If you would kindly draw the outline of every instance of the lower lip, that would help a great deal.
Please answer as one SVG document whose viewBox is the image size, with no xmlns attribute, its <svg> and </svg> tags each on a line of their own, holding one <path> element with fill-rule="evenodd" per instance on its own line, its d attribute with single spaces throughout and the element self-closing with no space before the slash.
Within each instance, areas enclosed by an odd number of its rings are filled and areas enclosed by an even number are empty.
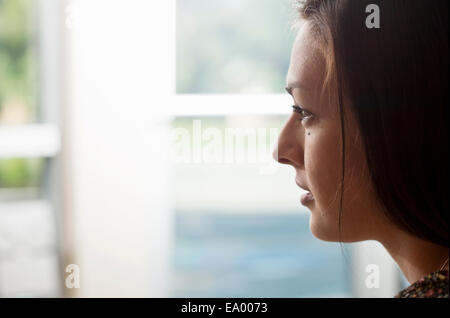
<svg viewBox="0 0 450 318">
<path fill-rule="evenodd" d="M 314 201 L 314 195 L 313 197 L 312 193 L 308 192 L 304 194 L 301 197 L 301 204 L 305 206 L 309 204 Z"/>
</svg>

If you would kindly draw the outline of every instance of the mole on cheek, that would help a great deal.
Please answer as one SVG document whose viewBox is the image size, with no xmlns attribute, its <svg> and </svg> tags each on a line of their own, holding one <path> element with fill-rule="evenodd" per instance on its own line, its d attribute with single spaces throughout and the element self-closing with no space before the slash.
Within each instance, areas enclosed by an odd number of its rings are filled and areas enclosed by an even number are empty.
<svg viewBox="0 0 450 318">
<path fill-rule="evenodd" d="M 306 134 L 309 136 L 312 134 L 309 132 Z"/>
</svg>

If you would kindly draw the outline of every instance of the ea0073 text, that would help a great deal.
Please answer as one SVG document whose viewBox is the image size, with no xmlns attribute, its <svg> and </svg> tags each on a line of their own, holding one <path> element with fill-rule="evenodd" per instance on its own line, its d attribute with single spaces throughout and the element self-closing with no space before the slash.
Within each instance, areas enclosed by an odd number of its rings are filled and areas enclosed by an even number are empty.
<svg viewBox="0 0 450 318">
<path fill-rule="evenodd" d="M 267 312 L 267 303 L 226 303 L 226 312 L 237 312 L 241 313 L 246 312 Z"/>
</svg>

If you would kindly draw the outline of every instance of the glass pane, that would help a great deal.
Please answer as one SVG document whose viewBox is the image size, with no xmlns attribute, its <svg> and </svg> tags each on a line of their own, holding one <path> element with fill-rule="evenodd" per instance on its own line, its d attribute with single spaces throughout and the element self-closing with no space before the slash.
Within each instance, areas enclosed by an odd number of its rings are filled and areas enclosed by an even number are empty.
<svg viewBox="0 0 450 318">
<path fill-rule="evenodd" d="M 37 43 L 37 0 L 0 0 L 0 128 L 9 125 L 21 125 L 35 123 L 39 121 L 38 100 L 38 82 Z M 0 160 L 0 197 L 1 201 L 36 197 L 37 190 L 42 182 L 42 176 L 44 165 L 44 159 L 8 158 Z"/>
<path fill-rule="evenodd" d="M 176 275 L 173 297 L 243 297 L 247 298 L 260 297 L 350 297 L 350 287 L 344 278 L 346 274 L 346 265 L 339 248 L 334 245 L 319 241 L 309 233 L 309 216 L 305 213 L 280 210 L 262 214 L 248 213 L 237 214 L 226 211 L 192 211 L 178 210 L 176 214 L 177 246 L 175 253 Z"/>
<path fill-rule="evenodd" d="M 282 93 L 289 64 L 290 51 L 294 34 L 290 30 L 294 11 L 291 7 L 290 1 L 270 0 L 177 0 L 177 57 L 176 90 L 178 94 L 191 93 Z"/>
<path fill-rule="evenodd" d="M 35 16 L 36 12 L 35 8 L 37 1 L 31 0 L 0 0 L 0 117 L 0 125 L 12 125 L 33 123 L 38 120 L 37 99 L 37 86 L 38 82 L 37 73 L 36 40 L 36 20 Z"/>
<path fill-rule="evenodd" d="M 0 0 L 0 127 L 1 131 L 16 131 L 6 141 L 23 151 L 0 153 L 0 297 L 59 297 L 59 262 L 57 232 L 57 225 L 55 221 L 55 206 L 49 199 L 49 187 L 44 184 L 48 179 L 51 159 L 37 158 L 42 154 L 33 152 L 40 148 L 27 138 L 23 138 L 26 125 L 39 123 L 41 121 L 39 103 L 40 91 L 38 53 L 37 55 L 38 25 L 38 5 L 42 2 L 35 0 Z M 20 137 L 13 137 L 16 132 Z M 29 137 L 34 137 L 31 132 Z"/>
<path fill-rule="evenodd" d="M 43 185 L 43 174 L 45 167 L 45 159 L 41 158 L 13 158 L 9 159 L 0 159 L 0 202 L 19 201 L 34 199 L 39 198 L 40 190 Z"/>
<path fill-rule="evenodd" d="M 174 138 L 178 156 L 174 160 L 173 204 L 175 211 L 175 248 L 173 256 L 174 282 L 172 289 L 172 297 L 350 297 L 351 293 L 348 277 L 346 259 L 339 246 L 320 241 L 311 234 L 309 227 L 309 212 L 300 205 L 298 189 L 288 181 L 294 177 L 291 167 L 279 165 L 270 157 L 275 141 L 269 137 L 272 129 L 278 134 L 286 120 L 287 116 L 218 116 L 197 118 L 193 117 L 177 118 L 172 124 L 179 138 Z M 227 133 L 243 131 L 244 138 L 239 141 L 237 132 L 228 144 Z"/>
</svg>

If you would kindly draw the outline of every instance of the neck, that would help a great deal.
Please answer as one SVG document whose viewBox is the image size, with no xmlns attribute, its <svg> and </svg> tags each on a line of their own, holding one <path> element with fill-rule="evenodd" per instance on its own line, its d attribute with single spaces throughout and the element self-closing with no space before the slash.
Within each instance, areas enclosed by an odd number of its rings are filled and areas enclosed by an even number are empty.
<svg viewBox="0 0 450 318">
<path fill-rule="evenodd" d="M 405 277 L 411 284 L 433 272 L 439 271 L 449 257 L 449 251 L 448 247 L 443 246 L 418 238 L 400 230 L 394 230 L 388 237 L 379 240 L 380 242 L 386 249 L 397 264 Z M 448 262 L 444 268 L 448 270 L 449 267 Z"/>
</svg>

